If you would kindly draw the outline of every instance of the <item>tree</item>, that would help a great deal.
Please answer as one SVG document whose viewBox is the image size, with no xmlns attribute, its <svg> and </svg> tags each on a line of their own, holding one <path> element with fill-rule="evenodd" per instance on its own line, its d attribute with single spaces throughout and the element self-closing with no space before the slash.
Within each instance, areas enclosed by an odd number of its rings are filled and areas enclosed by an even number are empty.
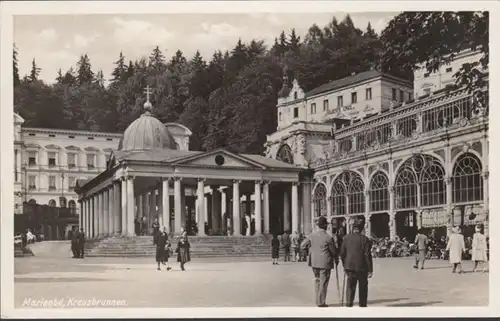
<svg viewBox="0 0 500 321">
<path fill-rule="evenodd" d="M 160 73 L 164 71 L 165 69 L 165 57 L 162 52 L 159 48 L 159 46 L 156 46 L 156 47 L 151 54 L 149 58 L 149 67 L 155 71 Z"/>
<path fill-rule="evenodd" d="M 20 83 L 19 71 L 18 66 L 18 50 L 15 44 L 14 43 L 13 50 L 13 82 L 14 86 L 18 86 Z"/>
<path fill-rule="evenodd" d="M 113 63 L 117 66 L 113 69 L 112 73 L 111 86 L 114 86 L 118 84 L 122 84 L 128 78 L 127 75 L 127 66 L 125 63 L 125 57 L 121 51 L 118 60 Z"/>
<path fill-rule="evenodd" d="M 203 140 L 207 134 L 208 106 L 208 102 L 204 99 L 200 97 L 194 97 L 186 101 L 184 110 L 180 116 L 178 121 L 189 128 L 194 129 L 193 134 L 190 139 L 190 150 L 204 150 L 203 145 Z"/>
<path fill-rule="evenodd" d="M 36 82 L 38 79 L 39 75 L 41 71 L 41 67 L 40 69 L 36 64 L 35 58 L 33 58 L 32 63 L 32 67 L 30 72 L 29 81 L 32 82 Z"/>
<path fill-rule="evenodd" d="M 94 74 L 92 70 L 91 69 L 91 65 L 90 60 L 87 54 L 83 55 L 82 55 L 77 63 L 78 69 L 76 78 L 79 85 L 90 84 L 94 79 Z"/>
<path fill-rule="evenodd" d="M 462 12 L 403 12 L 392 19 L 382 33 L 381 38 L 383 45 L 382 63 L 386 66 L 400 65 L 402 69 L 415 70 L 422 66 L 429 72 L 437 71 L 442 65 L 446 65 L 455 58 L 457 54 L 467 49 L 478 50 L 483 55 L 478 62 L 464 64 L 460 70 L 454 75 L 458 86 L 463 86 L 481 96 L 481 92 L 476 90 L 484 87 L 489 63 L 489 12 Z"/>
<path fill-rule="evenodd" d="M 295 52 L 296 52 L 299 50 L 300 44 L 300 37 L 297 36 L 294 28 L 291 31 L 289 43 L 289 49 Z"/>
</svg>

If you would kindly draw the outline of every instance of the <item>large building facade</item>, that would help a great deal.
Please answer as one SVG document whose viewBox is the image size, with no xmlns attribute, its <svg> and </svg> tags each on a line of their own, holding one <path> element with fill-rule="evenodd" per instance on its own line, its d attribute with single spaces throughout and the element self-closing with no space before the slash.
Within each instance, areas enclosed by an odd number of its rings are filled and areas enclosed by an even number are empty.
<svg viewBox="0 0 500 321">
<path fill-rule="evenodd" d="M 417 71 L 415 85 L 375 71 L 370 71 L 338 80 L 307 93 L 301 90 L 297 80 L 292 82 L 291 90 L 282 91 L 287 95 L 278 101 L 278 131 L 268 136 L 266 153 L 268 157 L 303 166 L 313 172 L 311 219 L 326 215 L 334 226 L 351 217 L 362 216 L 366 218 L 366 232 L 375 237 L 413 237 L 418 227 L 436 229 L 439 234 L 445 235 L 451 226 L 464 226 L 467 231 L 477 224 L 488 225 L 488 101 L 476 101 L 466 90 L 444 91 L 446 84 L 439 83 L 429 86 L 421 82 Z M 424 77 L 432 80 L 445 79 L 439 72 Z M 461 65 L 464 58 L 477 59 L 477 55 L 459 55 Z M 360 102 L 360 96 L 366 99 Z"/>
</svg>

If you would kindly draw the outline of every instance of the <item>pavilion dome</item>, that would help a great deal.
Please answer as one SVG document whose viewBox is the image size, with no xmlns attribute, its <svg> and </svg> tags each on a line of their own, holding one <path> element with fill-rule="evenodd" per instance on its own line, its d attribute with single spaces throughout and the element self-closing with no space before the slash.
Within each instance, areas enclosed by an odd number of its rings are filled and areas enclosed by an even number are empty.
<svg viewBox="0 0 500 321">
<path fill-rule="evenodd" d="M 117 149 L 122 151 L 139 150 L 168 149 L 176 150 L 176 142 L 172 135 L 163 123 L 151 114 L 152 104 L 148 101 L 144 104 L 145 112 L 137 119 L 128 126 L 120 143 Z"/>
</svg>

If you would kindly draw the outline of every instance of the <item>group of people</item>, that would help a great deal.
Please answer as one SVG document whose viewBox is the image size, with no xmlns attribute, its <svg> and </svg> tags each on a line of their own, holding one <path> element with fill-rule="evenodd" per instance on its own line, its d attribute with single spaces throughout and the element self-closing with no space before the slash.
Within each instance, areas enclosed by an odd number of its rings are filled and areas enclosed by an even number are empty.
<svg viewBox="0 0 500 321">
<path fill-rule="evenodd" d="M 72 229 L 71 244 L 71 250 L 73 254 L 73 258 L 84 258 L 85 235 L 84 230 L 83 228 L 78 229 L 78 227 L 73 227 Z"/>
<path fill-rule="evenodd" d="M 272 251 L 272 259 L 273 265 L 279 265 L 278 261 L 279 257 L 280 249 L 283 249 L 284 255 L 284 262 L 299 262 L 306 261 L 308 254 L 308 248 L 301 248 L 300 243 L 306 238 L 303 234 L 296 231 L 291 234 L 286 230 L 281 236 L 276 235 L 278 234 L 273 234 L 273 238 L 271 242 Z"/>
<path fill-rule="evenodd" d="M 338 265 L 341 260 L 344 271 L 344 277 L 341 295 L 341 305 L 344 305 L 344 297 L 346 298 L 346 307 L 352 307 L 357 287 L 359 290 L 359 307 L 367 307 L 368 289 L 368 279 L 372 277 L 373 273 L 373 262 L 371 252 L 372 245 L 369 238 L 362 234 L 365 224 L 362 219 L 357 219 L 352 222 L 352 232 L 342 237 L 338 237 L 339 234 L 332 234 L 327 232 L 328 223 L 326 218 L 322 216 L 317 221 L 317 229 L 301 242 L 300 247 L 308 250 L 308 264 L 312 269 L 315 280 L 315 298 L 317 307 L 327 307 L 326 301 L 327 291 L 332 269 L 336 270 L 337 289 L 340 293 L 340 288 L 338 276 Z"/>
<path fill-rule="evenodd" d="M 156 254 L 157 270 L 161 272 L 161 265 L 166 265 L 167 272 L 173 268 L 167 263 L 169 259 L 174 253 L 166 228 L 162 227 L 163 228 L 153 229 L 153 241 L 156 246 Z M 187 232 L 183 231 L 178 239 L 177 246 L 175 252 L 177 255 L 177 263 L 179 261 L 181 270 L 185 272 L 185 264 L 190 261 L 190 244 L 187 237 Z"/>
<path fill-rule="evenodd" d="M 477 225 L 475 228 L 475 232 L 471 241 L 470 250 L 466 245 L 461 229 L 457 227 L 452 228 L 452 233 L 447 242 L 446 246 L 446 250 L 449 254 L 449 261 L 453 266 L 452 273 L 459 273 L 463 273 L 462 264 L 462 260 L 465 253 L 470 251 L 471 258 L 474 263 L 473 272 L 475 272 L 480 264 L 482 264 L 482 271 L 486 272 L 486 263 L 488 260 L 488 248 L 487 239 L 484 233 L 484 225 Z M 420 229 L 415 239 L 415 243 L 418 250 L 416 255 L 414 268 L 418 270 L 420 262 L 420 269 L 424 269 L 424 265 L 429 239 L 424 233 L 422 229 Z"/>
</svg>

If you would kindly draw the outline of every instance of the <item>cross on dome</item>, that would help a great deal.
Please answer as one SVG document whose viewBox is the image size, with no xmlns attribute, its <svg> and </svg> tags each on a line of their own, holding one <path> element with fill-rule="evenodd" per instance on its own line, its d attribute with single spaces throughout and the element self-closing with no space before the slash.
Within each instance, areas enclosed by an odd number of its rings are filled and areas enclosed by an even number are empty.
<svg viewBox="0 0 500 321">
<path fill-rule="evenodd" d="M 150 101 L 150 94 L 152 94 L 152 92 L 148 84 L 144 92 L 146 94 L 147 98 L 147 100 L 144 105 L 144 110 L 147 112 L 151 112 L 152 110 L 152 105 Z"/>
</svg>

